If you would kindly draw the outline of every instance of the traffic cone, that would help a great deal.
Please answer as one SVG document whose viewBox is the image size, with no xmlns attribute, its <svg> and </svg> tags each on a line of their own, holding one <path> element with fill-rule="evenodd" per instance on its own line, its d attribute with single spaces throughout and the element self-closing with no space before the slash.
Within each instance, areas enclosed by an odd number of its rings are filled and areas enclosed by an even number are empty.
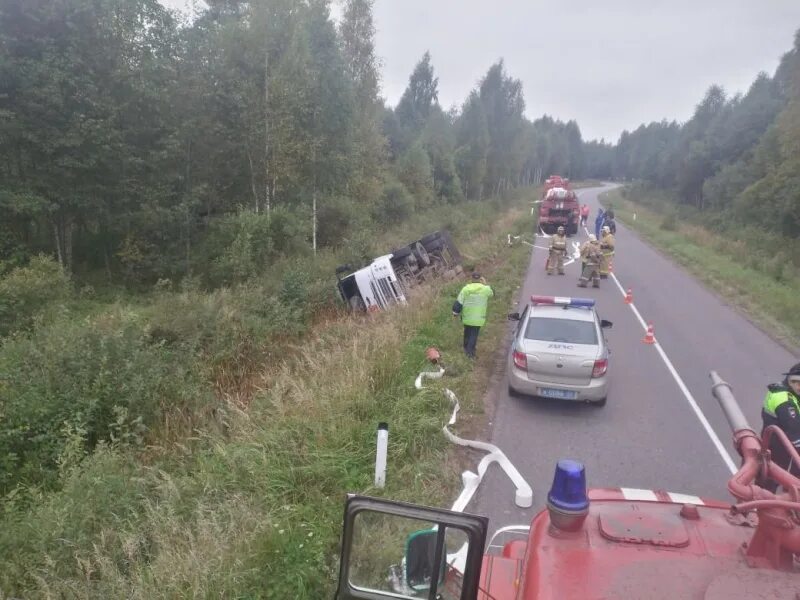
<svg viewBox="0 0 800 600">
<path fill-rule="evenodd" d="M 648 344 L 655 344 L 654 331 L 654 326 L 650 322 L 647 327 L 646 334 L 642 341 L 643 343 Z"/>
<path fill-rule="evenodd" d="M 633 302 L 632 293 L 632 289 L 628 289 L 625 295 L 625 296 L 624 300 L 626 304 L 632 304 Z"/>
</svg>

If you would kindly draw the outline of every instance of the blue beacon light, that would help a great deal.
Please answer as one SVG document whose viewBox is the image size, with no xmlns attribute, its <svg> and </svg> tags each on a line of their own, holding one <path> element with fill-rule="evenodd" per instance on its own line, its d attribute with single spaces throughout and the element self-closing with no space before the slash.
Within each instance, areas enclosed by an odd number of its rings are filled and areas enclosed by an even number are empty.
<svg viewBox="0 0 800 600">
<path fill-rule="evenodd" d="M 547 506 L 551 521 L 556 528 L 566 531 L 574 531 L 579 530 L 589 512 L 589 500 L 587 494 L 585 468 L 583 464 L 577 461 L 566 459 L 562 459 L 557 462 L 552 486 L 547 498 Z"/>
</svg>

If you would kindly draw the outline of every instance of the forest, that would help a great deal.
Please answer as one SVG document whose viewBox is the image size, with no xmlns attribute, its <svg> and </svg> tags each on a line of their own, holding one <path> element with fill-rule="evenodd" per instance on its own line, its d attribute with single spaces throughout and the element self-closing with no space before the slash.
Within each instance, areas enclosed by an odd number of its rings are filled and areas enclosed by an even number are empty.
<svg viewBox="0 0 800 600">
<path fill-rule="evenodd" d="M 23 265 L 40 252 L 55 258 L 67 273 L 97 281 L 131 286 L 193 275 L 211 286 L 240 282 L 282 256 L 313 254 L 319 248 L 340 246 L 374 225 L 385 228 L 426 207 L 482 200 L 556 172 L 575 177 L 586 174 L 578 124 L 544 117 L 533 122 L 526 119 L 522 84 L 505 71 L 502 59 L 490 66 L 462 106 L 446 110 L 438 104 L 437 79 L 431 55 L 421 57 L 396 108 L 382 101 L 370 0 L 347 1 L 340 24 L 332 20 L 328 0 L 214 0 L 194 22 L 182 22 L 155 0 L 9 0 L 0 8 L 0 153 L 0 274 Z"/>
<path fill-rule="evenodd" d="M 421 55 L 396 106 L 381 97 L 380 59 L 376 52 L 373 0 L 343 0 L 341 18 L 333 19 L 330 0 L 212 0 L 192 19 L 165 9 L 157 0 L 3 0 L 0 4 L 0 558 L 0 596 L 85 597 L 223 596 L 291 598 L 330 596 L 342 490 L 369 486 L 370 459 L 364 451 L 384 413 L 419 424 L 419 437 L 398 435 L 413 484 L 408 496 L 438 490 L 442 450 L 422 434 L 439 432 L 438 405 L 410 396 L 396 403 L 398 382 L 419 370 L 408 355 L 429 343 L 436 300 L 409 323 L 391 315 L 375 324 L 374 337 L 361 322 L 345 320 L 335 294 L 335 266 L 363 264 L 393 243 L 444 227 L 490 256 L 495 250 L 485 236 L 515 203 L 526 217 L 537 186 L 549 175 L 624 182 L 629 198 L 656 198 L 678 217 L 770 249 L 777 280 L 800 268 L 800 31 L 774 74 L 760 73 L 746 93 L 732 95 L 712 84 L 687 122 L 655 121 L 622 133 L 618 141 L 583 140 L 578 123 L 545 115 L 530 119 L 522 84 L 498 57 L 458 107 L 440 105 L 435 55 Z M 300 521 L 307 540 L 298 547 L 281 534 Z M 308 352 L 309 339 L 329 353 L 315 361 Z M 343 372 L 361 382 L 330 380 Z"/>
</svg>

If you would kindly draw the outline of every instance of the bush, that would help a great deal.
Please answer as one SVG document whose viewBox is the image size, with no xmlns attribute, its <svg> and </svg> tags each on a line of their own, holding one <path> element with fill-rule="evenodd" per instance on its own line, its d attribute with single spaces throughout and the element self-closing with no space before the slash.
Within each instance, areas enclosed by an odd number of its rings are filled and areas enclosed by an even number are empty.
<svg viewBox="0 0 800 600">
<path fill-rule="evenodd" d="M 29 337 L 17 336 L 4 341 L 0 352 L 0 494 L 21 482 L 29 484 L 54 484 L 60 463 L 75 463 L 75 455 L 90 451 L 102 441 L 132 443 L 141 439 L 146 428 L 160 423 L 167 411 L 187 408 L 207 401 L 201 385 L 189 372 L 188 361 L 162 343 L 152 343 L 139 319 L 134 314 L 117 311 L 90 320 L 80 321 L 64 318 L 45 328 L 39 328 Z"/>
<path fill-rule="evenodd" d="M 336 196 L 324 196 L 319 198 L 317 209 L 317 247 L 329 247 L 334 248 L 340 246 L 342 241 L 348 237 L 350 232 L 369 227 L 368 215 L 365 219 L 364 212 L 353 201 L 347 198 Z M 311 220 L 309 215 L 306 231 L 309 235 L 311 231 Z"/>
<path fill-rule="evenodd" d="M 671 210 L 664 216 L 660 225 L 660 229 L 666 231 L 677 231 L 678 227 L 678 216 L 677 211 Z"/>
<path fill-rule="evenodd" d="M 0 335 L 6 335 L 12 331 L 29 327 L 34 318 L 54 302 L 66 300 L 72 291 L 69 278 L 57 262 L 44 254 L 33 258 L 27 266 L 13 269 L 8 275 L 0 279 Z"/>
<path fill-rule="evenodd" d="M 389 225 L 399 223 L 409 218 L 414 210 L 414 203 L 413 199 L 403 184 L 396 180 L 391 180 L 385 185 L 380 203 L 376 208 L 373 214 L 373 219 L 377 222 Z"/>
<path fill-rule="evenodd" d="M 269 215 L 245 210 L 221 220 L 210 233 L 205 243 L 205 257 L 199 272 L 207 272 L 206 264 L 211 263 L 212 267 L 209 274 L 212 283 L 223 284 L 243 282 L 264 272 L 269 265 L 282 255 L 301 255 L 310 253 L 310 246 L 307 240 L 310 220 L 304 221 L 302 215 L 281 207 L 273 208 Z"/>
</svg>

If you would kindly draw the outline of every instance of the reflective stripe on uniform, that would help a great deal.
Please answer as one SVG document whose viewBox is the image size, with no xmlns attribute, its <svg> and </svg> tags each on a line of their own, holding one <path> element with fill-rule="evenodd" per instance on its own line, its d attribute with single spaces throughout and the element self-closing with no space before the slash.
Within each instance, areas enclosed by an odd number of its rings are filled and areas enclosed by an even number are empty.
<svg viewBox="0 0 800 600">
<path fill-rule="evenodd" d="M 772 392 L 773 391 L 768 392 L 764 401 L 763 409 L 766 414 L 774 418 L 777 418 L 776 411 L 778 407 L 786 402 L 792 402 L 800 413 L 800 404 L 795 396 L 785 389 L 780 391 Z"/>
</svg>

